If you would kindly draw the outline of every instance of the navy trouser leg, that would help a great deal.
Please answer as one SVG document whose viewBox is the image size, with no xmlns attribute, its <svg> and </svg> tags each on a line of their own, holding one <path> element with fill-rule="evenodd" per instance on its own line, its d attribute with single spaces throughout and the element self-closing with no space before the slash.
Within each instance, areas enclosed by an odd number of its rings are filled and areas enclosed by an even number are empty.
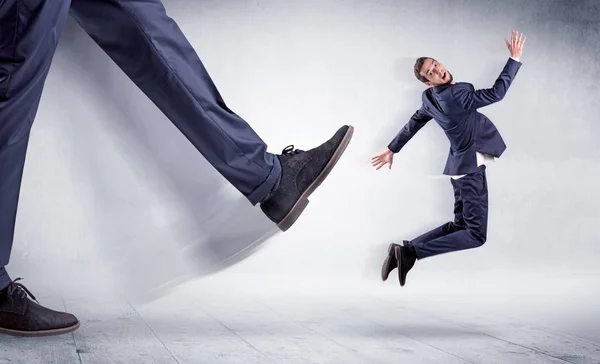
<svg viewBox="0 0 600 364">
<path fill-rule="evenodd" d="M 21 183 L 29 138 L 30 129 L 37 112 L 43 88 L 70 4 L 70 0 L 0 0 L 0 288 L 4 288 L 11 281 L 3 267 L 8 264 L 13 243 L 15 223 Z"/>
<path fill-rule="evenodd" d="M 455 202 L 454 209 L 455 217 L 454 221 L 445 224 L 410 241 L 408 245 L 414 246 L 418 259 L 421 259 L 445 253 L 479 247 L 484 244 L 487 238 L 488 206 L 488 198 L 487 183 L 485 171 L 486 167 L 482 164 L 477 172 L 458 179 L 451 179 L 455 195 Z"/>
<path fill-rule="evenodd" d="M 91 37 L 176 126 L 214 167 L 254 205 L 267 196 L 278 180 L 281 170 L 278 158 L 266 151 L 267 146 L 244 119 L 237 115 L 227 107 L 198 56 L 174 20 L 170 18 L 159 0 L 124 0 L 118 1 L 96 0 L 72 0 L 71 14 Z"/>
<path fill-rule="evenodd" d="M 455 201 L 454 210 L 455 219 L 440 226 L 408 242 L 408 245 L 419 245 L 453 233 L 457 231 L 465 229 L 465 225 L 462 213 L 463 213 L 463 200 L 460 194 L 460 190 L 453 183 Z"/>
<path fill-rule="evenodd" d="M 7 270 L 3 267 L 1 268 L 0 269 L 0 290 L 1 290 L 7 287 L 12 281 L 12 280 L 6 271 Z"/>
</svg>

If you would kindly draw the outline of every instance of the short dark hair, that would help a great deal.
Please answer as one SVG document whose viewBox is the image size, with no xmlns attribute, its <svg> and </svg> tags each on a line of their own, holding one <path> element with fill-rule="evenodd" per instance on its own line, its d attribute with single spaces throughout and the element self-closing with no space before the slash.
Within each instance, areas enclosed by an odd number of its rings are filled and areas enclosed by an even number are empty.
<svg viewBox="0 0 600 364">
<path fill-rule="evenodd" d="M 422 82 L 424 83 L 429 81 L 428 79 L 420 74 L 420 71 L 424 64 L 425 60 L 430 59 L 434 61 L 436 60 L 430 57 L 419 57 L 419 59 L 418 57 L 414 66 L 414 73 L 417 79 Z"/>
</svg>

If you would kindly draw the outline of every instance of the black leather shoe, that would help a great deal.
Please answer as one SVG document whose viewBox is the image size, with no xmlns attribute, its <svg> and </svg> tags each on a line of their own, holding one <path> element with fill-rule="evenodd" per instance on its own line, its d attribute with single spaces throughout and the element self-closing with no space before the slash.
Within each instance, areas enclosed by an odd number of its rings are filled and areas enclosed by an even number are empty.
<svg viewBox="0 0 600 364">
<path fill-rule="evenodd" d="M 323 181 L 333 168 L 345 150 L 352 137 L 354 128 L 345 124 L 330 139 L 318 147 L 307 151 L 294 149 L 293 145 L 288 146 L 278 157 L 280 161 L 282 170 L 278 186 L 266 200 L 261 203 L 261 208 L 268 218 L 277 224 L 280 230 L 285 231 L 293 225 L 309 202 L 308 198 Z"/>
<path fill-rule="evenodd" d="M 398 244 L 392 243 L 388 247 L 388 253 L 382 267 L 381 272 L 381 277 L 383 281 L 386 281 L 389 275 L 393 270 L 397 268 L 398 265 L 395 252 L 395 247 L 399 246 Z"/>
<path fill-rule="evenodd" d="M 15 283 L 22 278 L 17 278 L 3 290 L 0 291 L 0 333 L 17 336 L 45 336 L 69 333 L 76 330 L 80 324 L 76 317 L 67 313 L 53 311 L 38 304 L 34 296 L 20 283 Z M 28 294 L 32 298 L 35 302 L 28 298 Z"/>
<path fill-rule="evenodd" d="M 397 246 L 394 248 L 396 257 L 398 270 L 399 280 L 400 285 L 403 286 L 405 285 L 407 274 L 411 270 L 415 263 L 417 258 L 416 253 L 414 247 L 410 246 Z"/>
</svg>

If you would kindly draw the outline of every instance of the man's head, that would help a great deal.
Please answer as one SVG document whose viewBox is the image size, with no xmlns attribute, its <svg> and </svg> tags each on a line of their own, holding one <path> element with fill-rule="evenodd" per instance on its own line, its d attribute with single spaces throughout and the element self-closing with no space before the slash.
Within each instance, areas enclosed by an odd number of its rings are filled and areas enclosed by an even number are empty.
<svg viewBox="0 0 600 364">
<path fill-rule="evenodd" d="M 438 86 L 448 84 L 453 82 L 453 76 L 445 68 L 441 63 L 434 59 L 429 57 L 421 57 L 417 59 L 414 68 L 414 72 L 417 79 L 429 86 Z"/>
</svg>

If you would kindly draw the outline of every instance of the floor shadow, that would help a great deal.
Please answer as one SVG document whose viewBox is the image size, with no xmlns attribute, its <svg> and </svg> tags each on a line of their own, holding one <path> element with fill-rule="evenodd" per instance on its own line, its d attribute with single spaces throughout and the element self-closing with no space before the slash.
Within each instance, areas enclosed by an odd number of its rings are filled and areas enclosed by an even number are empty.
<svg viewBox="0 0 600 364">
<path fill-rule="evenodd" d="M 415 339 L 440 338 L 445 338 L 460 339 L 458 338 L 470 339 L 481 334 L 457 327 L 450 327 L 446 324 L 442 324 L 438 325 L 433 325 L 429 324 L 417 325 L 413 324 L 407 325 L 402 324 L 381 326 L 368 326 L 361 328 L 345 329 L 344 331 L 348 335 L 365 337 L 364 336 L 372 337 L 391 338 L 403 336 L 409 337 Z"/>
</svg>

